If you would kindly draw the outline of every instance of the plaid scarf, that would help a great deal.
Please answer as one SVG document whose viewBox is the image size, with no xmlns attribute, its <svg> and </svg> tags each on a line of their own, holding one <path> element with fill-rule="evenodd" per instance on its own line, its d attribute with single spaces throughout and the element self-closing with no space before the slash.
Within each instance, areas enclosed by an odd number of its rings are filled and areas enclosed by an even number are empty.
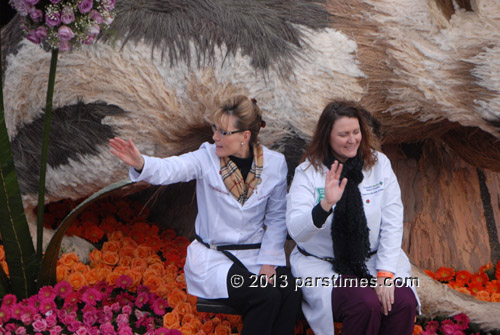
<svg viewBox="0 0 500 335">
<path fill-rule="evenodd" d="M 255 188 L 261 181 L 261 175 L 263 167 L 263 148 L 259 143 L 253 146 L 254 161 L 245 181 L 243 179 L 241 172 L 233 161 L 228 157 L 220 157 L 221 172 L 220 173 L 224 181 L 225 186 L 239 203 L 243 206 L 246 201 L 251 197 Z"/>
</svg>

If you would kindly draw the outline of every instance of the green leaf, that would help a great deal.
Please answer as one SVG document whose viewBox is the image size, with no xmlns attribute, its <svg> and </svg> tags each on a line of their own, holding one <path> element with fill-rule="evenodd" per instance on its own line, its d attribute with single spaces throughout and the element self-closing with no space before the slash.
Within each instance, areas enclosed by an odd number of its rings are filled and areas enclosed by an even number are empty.
<svg viewBox="0 0 500 335">
<path fill-rule="evenodd" d="M 52 285 L 56 284 L 56 268 L 62 240 L 66 231 L 76 217 L 94 202 L 102 197 L 106 196 L 115 191 L 129 185 L 134 183 L 128 179 L 126 179 L 107 186 L 92 195 L 81 203 L 67 215 L 57 229 L 48 246 L 43 259 L 40 271 L 38 283 L 38 288 L 48 285 Z"/>
<path fill-rule="evenodd" d="M 0 230 L 5 251 L 6 259 L 9 269 L 10 281 L 2 276 L 0 282 L 0 290 L 11 291 L 20 299 L 25 298 L 34 293 L 36 288 L 35 283 L 39 263 L 36 256 L 24 211 L 10 143 L 6 126 L 3 102 L 3 86 L 1 82 L 3 78 L 0 66 L 0 156 L 2 159 L 0 161 Z"/>
</svg>

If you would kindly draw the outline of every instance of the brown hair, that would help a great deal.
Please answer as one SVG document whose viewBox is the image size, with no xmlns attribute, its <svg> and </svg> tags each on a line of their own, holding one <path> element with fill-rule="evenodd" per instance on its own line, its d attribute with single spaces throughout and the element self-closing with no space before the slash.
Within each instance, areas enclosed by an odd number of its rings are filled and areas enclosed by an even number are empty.
<svg viewBox="0 0 500 335">
<path fill-rule="evenodd" d="M 257 137 L 264 122 L 262 119 L 262 110 L 257 106 L 257 102 L 254 98 L 250 100 L 247 96 L 242 95 L 238 95 L 230 98 L 223 102 L 221 106 L 216 110 L 215 110 L 211 116 L 212 123 L 220 121 L 223 116 L 228 116 L 233 115 L 236 119 L 236 123 L 235 127 L 239 130 L 249 130 L 251 133 L 249 144 L 253 145 L 257 143 Z"/>
<path fill-rule="evenodd" d="M 329 103 L 324 109 L 318 121 L 313 137 L 304 154 L 301 161 L 308 159 L 313 167 L 318 170 L 327 156 L 330 146 L 330 135 L 335 121 L 343 117 L 354 117 L 358 119 L 362 137 L 358 153 L 364 162 L 364 169 L 371 168 L 377 160 L 372 141 L 372 137 L 363 116 L 369 113 L 362 107 L 350 101 L 335 101 Z"/>
</svg>

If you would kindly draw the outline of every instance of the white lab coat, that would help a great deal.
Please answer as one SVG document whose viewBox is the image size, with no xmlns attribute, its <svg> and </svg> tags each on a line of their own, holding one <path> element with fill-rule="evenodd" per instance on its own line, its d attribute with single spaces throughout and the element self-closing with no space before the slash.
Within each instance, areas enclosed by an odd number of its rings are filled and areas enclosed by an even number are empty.
<svg viewBox="0 0 500 335">
<path fill-rule="evenodd" d="M 411 265 L 401 246 L 403 231 L 403 206 L 401 200 L 400 189 L 389 160 L 384 154 L 377 152 L 378 160 L 374 166 L 368 171 L 363 170 L 364 178 L 359 187 L 369 230 L 369 238 L 371 250 L 377 250 L 376 254 L 367 261 L 367 267 L 372 276 L 376 276 L 378 270 L 383 270 L 395 273 L 395 277 L 411 277 Z M 287 225 L 290 236 L 294 239 L 297 244 L 311 254 L 322 257 L 333 257 L 333 244 L 331 236 L 332 213 L 321 228 L 317 228 L 313 223 L 311 210 L 321 200 L 320 193 L 324 190 L 326 173 L 326 167 L 322 166 L 321 171 L 317 171 L 310 165 L 309 161 L 305 161 L 296 168 L 294 178 L 287 199 Z M 334 333 L 331 300 L 332 285 L 323 286 L 317 287 L 303 287 L 303 312 L 315 335 L 330 335 Z M 325 277 L 332 278 L 335 274 L 330 263 L 310 256 L 304 256 L 295 248 L 290 257 L 290 261 L 293 275 L 298 278 L 315 277 Z"/>
<path fill-rule="evenodd" d="M 160 158 L 144 156 L 145 162 L 143 170 L 139 175 L 132 167 L 129 174 L 132 181 L 145 181 L 155 185 L 189 181 L 196 178 L 196 189 L 198 212 L 195 223 L 195 232 L 207 243 L 219 245 L 232 244 L 247 244 L 262 243 L 261 249 L 230 251 L 252 272 L 258 274 L 261 265 L 266 264 L 278 266 L 286 266 L 284 247 L 286 236 L 285 214 L 286 210 L 287 166 L 283 154 L 263 148 L 263 170 L 261 176 L 262 181 L 242 207 L 226 188 L 220 174 L 220 158 L 215 155 L 215 144 L 203 143 L 198 150 L 178 156 Z M 184 269 L 188 292 L 195 296 L 212 299 L 229 297 L 226 284 L 227 273 L 233 262 L 219 251 L 209 249 L 195 240 L 189 245 Z"/>
</svg>

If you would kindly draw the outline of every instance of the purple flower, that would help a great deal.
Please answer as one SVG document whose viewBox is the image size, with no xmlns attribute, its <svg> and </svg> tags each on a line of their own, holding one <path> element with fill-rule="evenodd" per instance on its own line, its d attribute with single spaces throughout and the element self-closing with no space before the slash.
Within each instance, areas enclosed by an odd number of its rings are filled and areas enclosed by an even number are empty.
<svg viewBox="0 0 500 335">
<path fill-rule="evenodd" d="M 93 6 L 93 0 L 82 0 L 78 3 L 78 7 L 79 11 L 83 14 L 90 12 Z"/>
<path fill-rule="evenodd" d="M 46 320 L 42 319 L 40 319 L 33 322 L 32 326 L 34 331 L 38 332 L 42 332 L 46 330 L 47 328 L 47 324 Z"/>
<path fill-rule="evenodd" d="M 104 7 L 108 10 L 113 10 L 115 5 L 115 0 L 103 0 L 102 3 Z"/>
<path fill-rule="evenodd" d="M 30 30 L 27 35 L 27 39 L 36 44 L 40 44 L 41 42 L 41 41 L 40 37 L 38 37 L 35 30 Z"/>
<path fill-rule="evenodd" d="M 121 275 L 117 280 L 116 282 L 116 286 L 120 288 L 126 289 L 129 286 L 123 287 L 123 286 L 127 284 L 131 285 L 133 280 L 129 278 L 131 277 L 125 275 Z M 88 35 L 95 35 L 99 34 L 100 30 L 99 25 L 95 24 L 94 25 L 90 25 L 87 31 Z"/>
<path fill-rule="evenodd" d="M 102 16 L 97 10 L 93 9 L 90 12 L 90 18 L 96 22 L 97 24 L 101 24 L 103 22 L 103 18 Z"/>
<path fill-rule="evenodd" d="M 75 18 L 74 12 L 72 8 L 68 6 L 67 6 L 63 8 L 61 17 L 61 21 L 65 24 L 69 24 L 73 22 L 74 22 Z"/>
<path fill-rule="evenodd" d="M 43 16 L 43 12 L 41 10 L 33 8 L 29 13 L 30 17 L 33 21 L 37 23 L 42 21 Z"/>
<path fill-rule="evenodd" d="M 67 41 L 71 40 L 74 36 L 72 29 L 64 25 L 63 25 L 58 28 L 58 36 L 61 42 L 63 41 Z M 85 293 L 82 298 L 82 300 L 85 295 Z"/>
<path fill-rule="evenodd" d="M 32 6 L 36 5 L 39 1 L 40 0 L 24 0 L 26 4 L 30 5 L 31 6 Z"/>
<path fill-rule="evenodd" d="M 59 46 L 59 50 L 63 51 L 67 51 L 70 50 L 70 46 L 69 41 L 60 40 Z"/>
<path fill-rule="evenodd" d="M 96 35 L 89 35 L 89 37 L 88 35 L 84 41 L 82 41 L 82 44 L 86 44 L 88 45 L 92 44 L 95 40 Z"/>
<path fill-rule="evenodd" d="M 42 25 L 43 26 L 39 26 L 35 31 L 35 34 L 38 38 L 42 40 L 46 38 L 48 35 L 48 30 L 46 26 Z"/>
<path fill-rule="evenodd" d="M 50 12 L 46 14 L 45 19 L 46 24 L 50 27 L 54 27 L 60 24 L 61 21 L 59 12 Z"/>
</svg>

